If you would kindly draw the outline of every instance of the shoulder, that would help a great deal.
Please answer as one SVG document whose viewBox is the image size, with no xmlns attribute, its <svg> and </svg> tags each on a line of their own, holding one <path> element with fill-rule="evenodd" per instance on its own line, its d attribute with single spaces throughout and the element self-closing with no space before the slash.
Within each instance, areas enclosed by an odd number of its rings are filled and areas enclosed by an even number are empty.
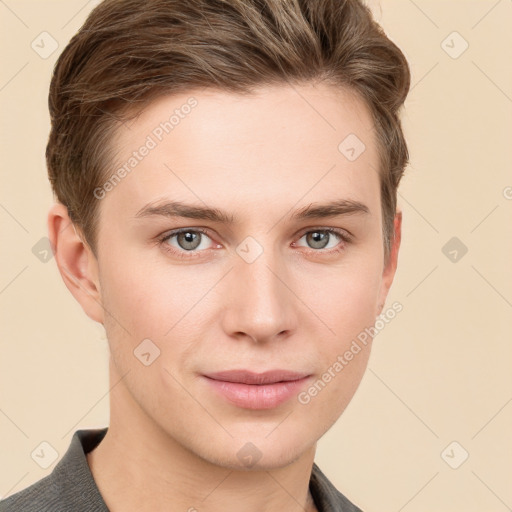
<svg viewBox="0 0 512 512">
<path fill-rule="evenodd" d="M 47 512 L 55 510 L 59 502 L 59 498 L 56 492 L 56 487 L 53 474 L 50 474 L 22 490 L 0 501 L 0 512 Z"/>
<path fill-rule="evenodd" d="M 107 428 L 99 429 L 79 430 L 74 433 L 68 449 L 51 473 L 24 489 L 0 501 L 0 512 L 74 512 L 78 510 L 92 512 L 109 512 L 96 486 L 86 460 L 86 453 L 99 443 L 104 436 Z"/>
</svg>

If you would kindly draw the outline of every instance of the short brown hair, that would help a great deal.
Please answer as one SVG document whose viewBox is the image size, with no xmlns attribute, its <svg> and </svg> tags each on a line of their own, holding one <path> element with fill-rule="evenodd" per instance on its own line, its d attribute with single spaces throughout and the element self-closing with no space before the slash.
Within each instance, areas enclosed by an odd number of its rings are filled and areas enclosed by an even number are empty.
<svg viewBox="0 0 512 512">
<path fill-rule="evenodd" d="M 410 88 L 410 71 L 406 58 L 375 21 L 369 8 L 359 0 L 105 0 L 89 14 L 84 24 L 62 52 L 55 66 L 49 92 L 51 128 L 46 154 L 49 178 L 57 200 L 67 207 L 71 220 L 82 232 L 92 251 L 96 254 L 99 203 L 92 191 L 112 175 L 113 152 L 109 145 L 118 123 L 136 116 L 148 102 L 159 96 L 185 92 L 194 88 L 211 88 L 247 94 L 259 86 L 292 83 L 323 82 L 355 91 L 371 111 L 376 130 L 380 159 L 379 168 L 385 256 L 387 262 L 393 237 L 393 220 L 396 212 L 397 190 L 409 157 L 398 113 Z"/>
</svg>

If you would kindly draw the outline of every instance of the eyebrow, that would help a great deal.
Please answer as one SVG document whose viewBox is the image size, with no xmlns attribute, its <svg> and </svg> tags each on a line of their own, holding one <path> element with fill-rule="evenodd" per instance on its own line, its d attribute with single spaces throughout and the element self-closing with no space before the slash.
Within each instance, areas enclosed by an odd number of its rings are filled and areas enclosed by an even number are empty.
<svg viewBox="0 0 512 512">
<path fill-rule="evenodd" d="M 227 224 L 232 224 L 239 221 L 233 215 L 219 209 L 189 204 L 178 201 L 169 201 L 159 204 L 149 203 L 142 208 L 136 213 L 135 218 L 141 218 L 155 216 L 161 216 L 171 218 L 177 217 L 202 220 L 207 220 L 213 222 Z M 369 214 L 370 210 L 366 205 L 358 201 L 347 199 L 341 199 L 321 204 L 317 203 L 313 203 L 294 212 L 291 217 L 292 220 L 301 220 L 323 218 L 329 218 L 338 216 L 358 214 Z"/>
</svg>

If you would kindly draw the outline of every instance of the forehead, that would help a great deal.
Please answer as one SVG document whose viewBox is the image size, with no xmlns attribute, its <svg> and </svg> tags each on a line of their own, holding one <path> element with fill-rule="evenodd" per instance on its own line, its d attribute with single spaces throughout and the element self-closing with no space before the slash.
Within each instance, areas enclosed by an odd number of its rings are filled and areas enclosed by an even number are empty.
<svg viewBox="0 0 512 512">
<path fill-rule="evenodd" d="M 343 196 L 343 187 L 357 199 L 378 193 L 378 157 L 374 127 L 371 115 L 364 102 L 351 90 L 324 85 L 285 85 L 260 88 L 248 95 L 215 90 L 192 90 L 188 93 L 164 96 L 152 101 L 137 118 L 119 127 L 111 141 L 116 163 L 112 172 L 124 167 L 123 178 L 108 195 L 108 200 L 104 202 L 133 216 L 148 201 L 168 197 L 220 203 L 237 199 L 245 208 L 249 205 L 281 203 L 305 196 Z"/>
</svg>

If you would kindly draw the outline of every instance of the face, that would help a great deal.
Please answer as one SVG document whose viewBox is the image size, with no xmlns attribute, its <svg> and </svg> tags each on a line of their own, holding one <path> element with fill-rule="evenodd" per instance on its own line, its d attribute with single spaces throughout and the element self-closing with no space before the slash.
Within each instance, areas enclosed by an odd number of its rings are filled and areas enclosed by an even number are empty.
<svg viewBox="0 0 512 512">
<path fill-rule="evenodd" d="M 367 365 L 371 339 L 348 359 L 344 355 L 363 330 L 374 324 L 394 275 L 393 260 L 385 267 L 376 139 L 370 113 L 354 93 L 325 86 L 268 87 L 249 97 L 211 90 L 160 98 L 149 105 L 137 119 L 119 128 L 113 141 L 117 166 L 126 170 L 97 193 L 100 204 L 97 269 L 102 311 L 88 314 L 105 324 L 114 367 L 137 411 L 168 436 L 204 460 L 227 467 L 240 467 L 244 450 L 260 456 L 257 467 L 269 469 L 284 466 L 312 447 L 340 416 L 355 393 Z M 213 375 L 230 370 L 245 370 L 256 374 L 278 371 L 248 385 L 248 375 Z M 350 145 L 338 146 L 351 133 Z"/>
</svg>

